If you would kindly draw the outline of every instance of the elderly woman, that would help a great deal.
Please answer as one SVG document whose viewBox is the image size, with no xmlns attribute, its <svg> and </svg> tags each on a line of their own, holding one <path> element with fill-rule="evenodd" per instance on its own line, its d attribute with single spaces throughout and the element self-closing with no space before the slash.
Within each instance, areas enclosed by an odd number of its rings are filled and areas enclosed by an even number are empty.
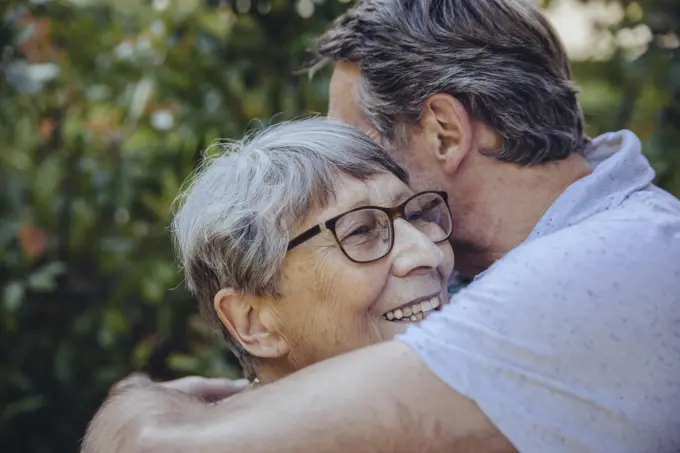
<svg viewBox="0 0 680 453">
<path fill-rule="evenodd" d="M 414 194 L 408 186 L 407 174 L 386 152 L 359 131 L 331 120 L 318 118 L 276 125 L 250 138 L 228 145 L 222 154 L 209 160 L 196 174 L 173 221 L 173 232 L 190 291 L 198 298 L 203 317 L 222 332 L 249 377 L 267 383 L 326 358 L 389 339 L 430 314 L 448 300 L 446 284 L 453 267 L 453 253 L 447 240 L 451 233 L 452 223 L 445 193 L 432 191 Z"/>
</svg>

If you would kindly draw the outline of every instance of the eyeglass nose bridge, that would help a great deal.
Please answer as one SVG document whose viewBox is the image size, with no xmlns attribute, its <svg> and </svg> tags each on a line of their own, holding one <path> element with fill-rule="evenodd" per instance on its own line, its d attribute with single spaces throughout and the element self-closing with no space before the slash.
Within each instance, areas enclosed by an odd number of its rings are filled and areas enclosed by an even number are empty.
<svg viewBox="0 0 680 453">
<path fill-rule="evenodd" d="M 400 218 L 407 222 L 408 222 L 406 211 L 406 206 L 409 200 L 400 206 L 388 208 L 380 208 L 378 209 L 387 215 L 388 220 L 381 232 L 381 239 L 385 242 L 390 242 L 392 243 L 387 253 L 390 253 L 394 242 L 395 226 L 394 224 L 396 219 Z"/>
<path fill-rule="evenodd" d="M 405 210 L 406 205 L 394 207 L 388 208 L 380 208 L 378 209 L 387 215 L 388 221 L 383 228 L 381 237 L 385 241 L 389 240 L 390 235 L 394 235 L 394 223 L 397 218 L 402 218 L 403 220 L 407 220 Z"/>
<path fill-rule="evenodd" d="M 394 229 L 394 223 L 396 219 L 400 218 L 408 223 L 408 218 L 406 211 L 406 206 L 410 200 L 406 200 L 408 201 L 399 206 L 388 208 L 382 208 L 381 210 L 388 216 L 390 224 L 392 229 Z"/>
<path fill-rule="evenodd" d="M 397 218 L 401 218 L 406 220 L 406 203 L 399 206 L 387 208 L 380 208 L 388 217 L 392 224 Z M 407 202 L 409 201 L 411 200 L 407 200 Z"/>
</svg>

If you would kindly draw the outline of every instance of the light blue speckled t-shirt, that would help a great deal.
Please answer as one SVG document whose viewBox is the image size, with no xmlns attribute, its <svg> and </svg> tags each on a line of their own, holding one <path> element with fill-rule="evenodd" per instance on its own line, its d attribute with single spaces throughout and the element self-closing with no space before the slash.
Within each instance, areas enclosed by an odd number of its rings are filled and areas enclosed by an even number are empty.
<svg viewBox="0 0 680 453">
<path fill-rule="evenodd" d="M 430 369 L 453 389 L 473 400 L 514 445 L 523 453 L 663 453 L 680 451 L 680 201 L 651 184 L 655 174 L 641 151 L 639 140 L 630 130 L 599 136 L 585 154 L 595 169 L 592 174 L 571 185 L 545 214 L 527 240 L 452 297 L 452 303 L 397 338 L 414 349 Z"/>
</svg>

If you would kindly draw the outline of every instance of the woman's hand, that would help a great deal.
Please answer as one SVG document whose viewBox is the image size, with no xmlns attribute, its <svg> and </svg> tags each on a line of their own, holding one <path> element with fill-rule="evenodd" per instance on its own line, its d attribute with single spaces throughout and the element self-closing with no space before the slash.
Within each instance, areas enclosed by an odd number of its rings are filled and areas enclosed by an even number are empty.
<svg viewBox="0 0 680 453">
<path fill-rule="evenodd" d="M 208 378 L 197 376 L 190 376 L 174 380 L 163 382 L 154 382 L 148 376 L 138 373 L 133 374 L 115 384 L 108 395 L 113 396 L 124 391 L 132 387 L 147 386 L 157 386 L 169 390 L 181 392 L 197 398 L 205 402 L 216 402 L 234 395 L 244 390 L 248 387 L 249 383 L 246 379 L 233 380 L 222 378 Z"/>
<path fill-rule="evenodd" d="M 133 374 L 113 386 L 106 401 L 102 406 L 90 424 L 83 440 L 81 453 L 105 453 L 138 452 L 145 443 L 145 439 L 155 437 L 157 429 L 160 425 L 170 425 L 185 426 L 197 421 L 208 406 L 206 403 L 214 403 L 239 393 L 248 386 L 248 382 L 244 380 L 212 379 L 195 376 L 164 382 L 153 382 L 148 376 L 141 374 Z"/>
<path fill-rule="evenodd" d="M 206 378 L 198 376 L 191 376 L 157 384 L 167 389 L 179 391 L 190 395 L 200 399 L 206 402 L 214 403 L 236 394 L 244 390 L 248 387 L 249 383 L 246 379 L 232 380 L 220 378 Z"/>
</svg>

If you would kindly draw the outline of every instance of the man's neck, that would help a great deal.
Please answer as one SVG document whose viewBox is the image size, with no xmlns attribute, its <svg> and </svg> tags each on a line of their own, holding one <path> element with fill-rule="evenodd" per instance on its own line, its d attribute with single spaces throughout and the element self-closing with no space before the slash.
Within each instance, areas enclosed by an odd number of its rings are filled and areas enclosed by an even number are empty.
<svg viewBox="0 0 680 453">
<path fill-rule="evenodd" d="M 581 155 L 574 153 L 562 161 L 539 165 L 534 167 L 522 167 L 498 161 L 491 163 L 490 168 L 483 169 L 484 179 L 487 183 L 468 208 L 468 219 L 472 224 L 466 224 L 467 231 L 475 231 L 474 235 L 459 241 L 454 240 L 453 245 L 456 256 L 456 268 L 464 276 L 474 276 L 482 272 L 523 242 L 528 237 L 545 213 L 570 185 L 592 172 L 591 166 Z"/>
</svg>

